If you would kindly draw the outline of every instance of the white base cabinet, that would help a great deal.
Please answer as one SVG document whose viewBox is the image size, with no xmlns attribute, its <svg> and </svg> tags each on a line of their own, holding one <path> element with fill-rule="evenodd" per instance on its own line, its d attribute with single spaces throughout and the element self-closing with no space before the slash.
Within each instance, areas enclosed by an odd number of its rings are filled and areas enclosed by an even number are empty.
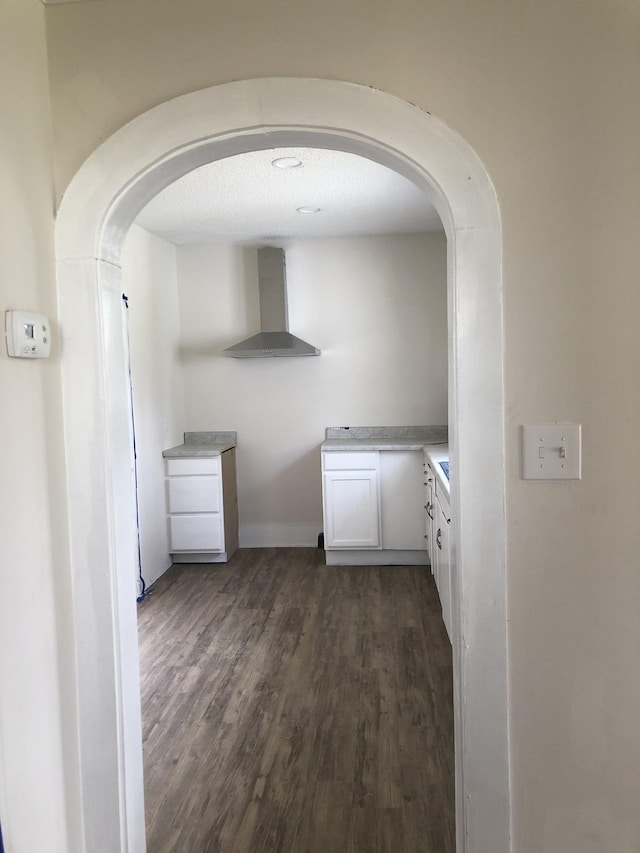
<svg viewBox="0 0 640 853">
<path fill-rule="evenodd" d="M 424 532 L 423 509 L 423 480 L 422 453 L 418 451 L 322 451 L 323 508 L 326 561 L 328 565 L 407 564 L 424 564 L 428 562 Z"/>
<path fill-rule="evenodd" d="M 432 574 L 436 577 L 436 550 L 435 535 L 436 531 L 435 522 L 435 497 L 436 481 L 432 466 L 429 462 L 424 461 L 424 505 L 425 539 L 428 554 L 431 565 Z"/>
<path fill-rule="evenodd" d="M 454 584 L 453 574 L 454 570 L 451 548 L 451 517 L 449 492 L 444 483 L 443 474 L 435 471 L 439 468 L 438 460 L 448 458 L 448 452 L 443 455 L 442 450 L 438 447 L 434 453 L 427 452 L 424 464 L 424 518 L 427 547 L 431 564 L 431 569 L 438 592 L 442 610 L 443 619 L 450 641 L 452 640 L 452 623 Z"/>
<path fill-rule="evenodd" d="M 436 547 L 435 552 L 435 561 L 436 565 L 435 576 L 441 603 L 443 619 L 450 641 L 452 637 L 451 623 L 452 615 L 451 557 L 450 540 L 450 529 L 451 519 L 449 503 L 444 494 L 438 494 L 436 498 L 434 525 L 436 529 L 435 540 Z"/>
<path fill-rule="evenodd" d="M 238 548 L 238 525 L 235 447 L 218 456 L 208 457 L 182 457 L 165 459 L 166 492 L 170 554 L 174 562 L 226 562 Z"/>
</svg>

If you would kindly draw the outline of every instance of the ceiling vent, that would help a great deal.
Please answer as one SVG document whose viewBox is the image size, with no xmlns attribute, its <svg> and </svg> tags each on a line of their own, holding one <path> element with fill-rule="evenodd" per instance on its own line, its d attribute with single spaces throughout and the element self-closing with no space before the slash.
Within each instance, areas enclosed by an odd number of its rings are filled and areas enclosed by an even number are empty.
<svg viewBox="0 0 640 853">
<path fill-rule="evenodd" d="M 307 343 L 289 332 L 286 284 L 286 270 L 284 249 L 267 247 L 258 250 L 258 273 L 261 331 L 257 334 L 223 351 L 224 356 L 236 358 L 257 358 L 315 356 L 320 355 L 320 350 Z"/>
</svg>

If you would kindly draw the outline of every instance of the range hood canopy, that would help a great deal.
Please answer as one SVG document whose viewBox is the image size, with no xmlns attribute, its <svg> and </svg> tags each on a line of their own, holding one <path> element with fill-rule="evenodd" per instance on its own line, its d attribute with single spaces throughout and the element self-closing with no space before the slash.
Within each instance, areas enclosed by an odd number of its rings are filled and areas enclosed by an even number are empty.
<svg viewBox="0 0 640 853">
<path fill-rule="evenodd" d="M 224 356 L 238 358 L 257 358 L 313 356 L 320 355 L 320 350 L 290 333 L 288 329 L 288 321 L 285 256 L 283 249 L 267 247 L 258 250 L 258 268 L 261 332 L 223 351 Z"/>
</svg>

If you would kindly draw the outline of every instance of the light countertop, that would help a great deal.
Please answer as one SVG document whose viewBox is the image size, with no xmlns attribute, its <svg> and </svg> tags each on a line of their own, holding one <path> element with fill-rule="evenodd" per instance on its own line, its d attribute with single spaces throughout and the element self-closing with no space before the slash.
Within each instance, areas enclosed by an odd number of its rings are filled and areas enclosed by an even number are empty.
<svg viewBox="0 0 640 853">
<path fill-rule="evenodd" d="M 351 438 L 347 439 L 327 439 L 322 443 L 321 448 L 324 451 L 353 451 L 360 450 L 369 451 L 374 450 L 378 451 L 395 450 L 409 450 L 422 451 L 425 447 L 425 441 L 418 438 L 370 438 L 364 439 Z M 448 446 L 444 442 L 441 446 L 446 448 Z"/>
<path fill-rule="evenodd" d="M 326 438 L 321 447 L 321 451 L 397 451 L 406 450 L 423 452 L 426 460 L 430 462 L 435 475 L 446 494 L 450 493 L 449 481 L 439 463 L 443 461 L 449 461 L 448 435 L 448 426 L 439 425 L 435 426 L 360 427 L 330 427 L 326 429 Z"/>
<path fill-rule="evenodd" d="M 439 445 L 446 446 L 448 439 L 448 431 L 447 426 L 438 425 L 436 426 L 410 426 L 378 427 L 372 426 L 358 427 L 327 427 L 326 432 L 326 437 L 321 446 L 321 450 L 332 451 L 371 450 L 383 451 L 390 450 L 422 450 L 427 445 Z"/>
<path fill-rule="evenodd" d="M 237 433 L 233 431 L 211 431 L 209 432 L 184 432 L 184 443 L 163 451 L 162 455 L 166 458 L 195 457 L 211 457 L 218 456 L 237 445 Z"/>
</svg>

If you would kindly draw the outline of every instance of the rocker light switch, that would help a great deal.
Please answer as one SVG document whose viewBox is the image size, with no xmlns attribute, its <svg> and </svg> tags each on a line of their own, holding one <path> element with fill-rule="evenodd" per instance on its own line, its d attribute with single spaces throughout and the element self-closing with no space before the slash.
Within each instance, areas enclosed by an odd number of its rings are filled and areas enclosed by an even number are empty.
<svg viewBox="0 0 640 853">
<path fill-rule="evenodd" d="M 554 423 L 556 424 L 526 425 L 521 426 L 522 472 L 522 479 L 581 479 L 581 425 L 569 423 Z"/>
</svg>

